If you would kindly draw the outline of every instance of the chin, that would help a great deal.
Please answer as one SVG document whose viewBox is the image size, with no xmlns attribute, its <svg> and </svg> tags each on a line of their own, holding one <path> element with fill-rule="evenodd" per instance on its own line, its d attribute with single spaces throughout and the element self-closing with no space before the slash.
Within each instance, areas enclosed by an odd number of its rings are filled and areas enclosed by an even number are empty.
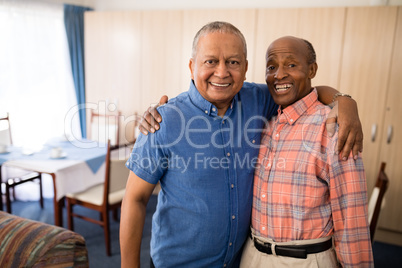
<svg viewBox="0 0 402 268">
<path fill-rule="evenodd" d="M 293 102 L 285 100 L 283 99 L 285 98 L 277 97 L 275 98 L 274 96 L 274 102 L 279 105 L 283 108 L 284 107 L 286 107 L 292 104 Z"/>
</svg>

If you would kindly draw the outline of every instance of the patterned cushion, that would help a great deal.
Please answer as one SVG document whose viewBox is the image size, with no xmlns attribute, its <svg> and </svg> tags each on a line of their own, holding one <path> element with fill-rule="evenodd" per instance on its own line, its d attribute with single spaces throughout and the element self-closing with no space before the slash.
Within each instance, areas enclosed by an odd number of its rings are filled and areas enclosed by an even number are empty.
<svg viewBox="0 0 402 268">
<path fill-rule="evenodd" d="M 0 211 L 0 267 L 55 267 L 89 267 L 88 262 L 88 254 L 84 238 L 80 235 L 67 229 L 31 220 L 26 219 Z"/>
</svg>

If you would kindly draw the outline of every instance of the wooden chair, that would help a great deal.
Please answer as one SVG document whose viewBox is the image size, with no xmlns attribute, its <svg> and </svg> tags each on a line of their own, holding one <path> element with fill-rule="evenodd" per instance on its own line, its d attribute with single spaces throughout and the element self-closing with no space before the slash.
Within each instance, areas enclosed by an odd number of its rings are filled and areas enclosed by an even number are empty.
<svg viewBox="0 0 402 268">
<path fill-rule="evenodd" d="M 371 195 L 368 206 L 368 219 L 370 226 L 370 231 L 371 241 L 373 244 L 375 231 L 376 229 L 379 216 L 382 206 L 383 199 L 389 183 L 389 180 L 385 172 L 386 163 L 382 162 L 375 186 Z"/>
<path fill-rule="evenodd" d="M 11 167 L 4 167 L 6 168 L 0 166 L 0 175 L 2 188 L 4 187 L 5 191 L 7 212 L 11 214 L 11 203 L 10 190 L 12 189 L 14 200 L 16 199 L 15 190 L 15 186 L 28 182 L 37 181 L 39 182 L 40 196 L 40 205 L 42 209 L 44 205 L 43 201 L 43 197 L 42 182 L 41 173 L 34 172 L 17 168 Z M 9 114 L 8 113 L 4 116 L 0 117 L 0 144 L 7 145 L 7 146 L 12 145 L 11 125 L 10 124 Z M 1 205 L 0 210 L 2 210 L 2 202 L 0 202 Z"/>
<path fill-rule="evenodd" d="M 106 143 L 109 139 L 111 142 L 111 148 L 114 149 L 119 147 L 120 125 L 120 120 L 121 112 L 117 111 L 111 114 L 104 114 L 98 113 L 91 109 L 90 130 L 90 134 L 89 136 L 91 140 L 99 141 Z"/>
<path fill-rule="evenodd" d="M 109 210 L 113 210 L 115 219 L 117 220 L 117 210 L 121 205 L 129 172 L 125 166 L 126 158 L 122 159 L 121 158 L 113 159 L 111 157 L 110 141 L 109 139 L 106 160 L 105 179 L 104 183 L 97 185 L 85 191 L 78 193 L 71 193 L 66 195 L 67 205 L 68 228 L 73 231 L 74 230 L 73 221 L 73 217 L 77 217 L 82 219 L 99 225 L 103 227 L 104 231 L 106 251 L 107 255 L 111 256 L 109 217 Z M 100 219 L 98 220 L 82 215 L 73 212 L 73 205 L 79 205 L 99 212 L 101 215 Z"/>
</svg>

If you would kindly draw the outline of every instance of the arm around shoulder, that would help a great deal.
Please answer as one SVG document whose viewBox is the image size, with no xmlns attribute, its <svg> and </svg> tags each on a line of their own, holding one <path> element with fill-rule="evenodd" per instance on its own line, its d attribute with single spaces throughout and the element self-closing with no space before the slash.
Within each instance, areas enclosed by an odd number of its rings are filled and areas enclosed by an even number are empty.
<svg viewBox="0 0 402 268">
<path fill-rule="evenodd" d="M 136 175 L 131 170 L 129 176 L 127 183 L 125 195 L 123 201 L 121 210 L 120 233 L 121 261 L 121 268 L 128 267 L 132 268 L 135 267 L 140 267 L 140 255 L 141 241 L 146 212 L 146 207 L 150 197 L 156 185 L 147 182 Z"/>
<path fill-rule="evenodd" d="M 327 120 L 327 129 L 331 132 L 333 128 L 330 126 L 337 120 L 339 127 L 339 138 L 337 146 L 337 152 L 341 152 L 343 161 L 347 159 L 351 151 L 355 159 L 357 158 L 359 152 L 362 152 L 363 148 L 363 135 L 362 126 L 359 118 L 357 104 L 349 95 L 340 93 L 334 88 L 327 86 L 316 86 L 319 100 L 324 104 L 328 105 L 337 100 L 339 104 L 339 116 L 338 113 L 338 106 L 336 105 Z"/>
</svg>

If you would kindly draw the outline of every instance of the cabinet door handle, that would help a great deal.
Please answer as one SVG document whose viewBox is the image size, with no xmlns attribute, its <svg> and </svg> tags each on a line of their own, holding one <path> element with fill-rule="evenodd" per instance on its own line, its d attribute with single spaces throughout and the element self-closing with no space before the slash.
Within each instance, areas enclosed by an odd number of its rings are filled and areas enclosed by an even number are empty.
<svg viewBox="0 0 402 268">
<path fill-rule="evenodd" d="M 387 137 L 387 144 L 391 144 L 390 143 L 392 139 L 393 128 L 392 125 L 390 125 L 388 126 Z"/>
<path fill-rule="evenodd" d="M 376 137 L 377 129 L 377 124 L 373 124 L 372 126 L 371 133 L 371 138 L 372 142 L 374 142 Z"/>
</svg>

